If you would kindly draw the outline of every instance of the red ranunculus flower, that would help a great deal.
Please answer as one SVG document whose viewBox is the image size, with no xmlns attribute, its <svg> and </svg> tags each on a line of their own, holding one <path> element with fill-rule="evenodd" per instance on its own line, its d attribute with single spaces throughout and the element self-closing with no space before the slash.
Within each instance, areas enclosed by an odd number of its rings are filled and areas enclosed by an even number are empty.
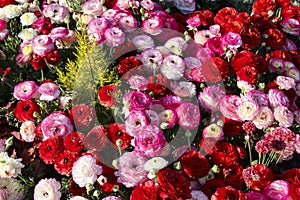
<svg viewBox="0 0 300 200">
<path fill-rule="evenodd" d="M 294 50 L 290 50 L 292 51 L 288 51 L 288 53 L 292 58 L 292 60 L 296 67 L 300 70 L 300 51 Z"/>
<path fill-rule="evenodd" d="M 226 80 L 228 77 L 230 73 L 230 71 L 229 64 L 224 60 L 218 57 L 213 57 L 211 58 L 214 63 L 214 65 L 215 63 L 217 67 L 221 76 L 222 76 L 222 80 L 225 81 L 226 81 Z"/>
<path fill-rule="evenodd" d="M 196 150 L 186 153 L 181 157 L 180 162 L 182 166 L 183 171 L 189 178 L 193 179 L 197 179 L 203 177 L 207 175 L 210 169 L 210 165 L 208 159 L 198 151 Z"/>
<path fill-rule="evenodd" d="M 31 26 L 32 28 L 36 29 L 42 33 L 42 34 L 46 34 L 46 35 L 50 33 L 50 32 L 53 28 L 53 24 L 51 22 L 49 18 L 41 17 L 35 21 Z"/>
<path fill-rule="evenodd" d="M 60 56 L 59 52 L 58 51 L 54 49 L 55 50 L 53 50 L 49 53 L 47 54 L 45 58 L 48 63 L 52 65 L 55 65 L 59 63 L 61 59 Z"/>
<path fill-rule="evenodd" d="M 46 62 L 45 62 L 44 58 L 34 53 L 33 53 L 31 62 L 30 63 L 32 66 L 34 70 L 39 70 L 44 67 L 46 66 Z"/>
<path fill-rule="evenodd" d="M 11 4 L 15 4 L 16 3 L 15 0 L 1 0 L 0 3 L 0 8 L 4 7 Z"/>
<path fill-rule="evenodd" d="M 276 8 L 275 1 L 273 0 L 256 0 L 253 5 L 252 10 L 253 13 L 260 14 L 265 18 L 270 18 L 268 17 L 274 13 L 275 13 Z"/>
<path fill-rule="evenodd" d="M 300 199 L 300 182 L 292 184 L 289 184 L 289 193 L 293 200 L 295 200 Z"/>
<path fill-rule="evenodd" d="M 224 8 L 223 8 L 217 12 L 216 16 L 214 17 L 214 21 L 215 23 L 220 25 L 226 23 L 230 22 L 236 18 L 238 14 L 237 10 L 234 8 L 230 7 L 226 7 Z"/>
<path fill-rule="evenodd" d="M 238 159 L 239 155 L 237 150 L 235 146 L 232 144 L 228 142 L 217 142 L 210 153 L 208 154 L 211 156 L 211 160 L 213 163 L 218 165 L 222 167 L 229 167 L 235 163 Z"/>
<path fill-rule="evenodd" d="M 108 137 L 112 143 L 116 146 L 116 141 L 120 139 L 122 142 L 121 146 L 119 147 L 122 149 L 124 149 L 130 146 L 131 140 L 133 139 L 126 131 L 126 129 L 125 124 L 113 123 L 108 126 Z"/>
<path fill-rule="evenodd" d="M 82 149 L 86 148 L 85 147 L 82 141 L 84 137 L 84 135 L 82 133 L 78 132 L 72 132 L 65 137 L 64 142 L 64 146 L 66 150 L 69 150 L 74 152 L 78 152 L 79 153 Z"/>
<path fill-rule="evenodd" d="M 132 69 L 141 65 L 142 63 L 141 61 L 134 56 L 129 56 L 131 57 L 127 57 L 121 60 L 118 66 L 118 74 L 120 77 L 124 75 L 126 73 Z M 122 78 L 124 78 L 123 76 Z"/>
<path fill-rule="evenodd" d="M 75 152 L 68 150 L 66 150 L 64 151 L 56 157 L 54 163 L 54 167 L 57 171 L 59 173 L 62 175 L 67 175 L 71 174 L 72 170 L 72 167 L 75 161 L 79 158 L 79 154 Z"/>
<path fill-rule="evenodd" d="M 160 188 L 163 193 L 168 196 L 170 200 L 187 199 L 193 198 L 192 197 L 191 193 L 190 182 L 183 175 L 176 171 L 169 168 L 165 168 L 160 170 L 157 174 L 157 177 Z"/>
<path fill-rule="evenodd" d="M 276 0 L 276 6 L 279 7 L 285 8 L 291 5 L 291 1 L 289 0 Z"/>
<path fill-rule="evenodd" d="M 86 193 L 86 187 L 81 188 L 80 186 L 76 184 L 73 180 L 71 180 L 70 185 L 69 192 L 74 196 L 78 195 L 79 196 L 80 196 L 85 193 Z"/>
<path fill-rule="evenodd" d="M 213 24 L 214 20 L 214 13 L 209 10 L 205 9 L 207 10 L 203 10 L 195 11 L 193 12 L 192 16 L 198 16 L 200 19 L 202 27 L 203 26 L 209 26 Z"/>
<path fill-rule="evenodd" d="M 169 79 L 161 74 L 156 74 L 158 75 L 153 75 L 148 77 L 148 81 L 149 83 L 160 84 L 166 87 L 170 86 L 170 82 Z"/>
<path fill-rule="evenodd" d="M 272 50 L 277 49 L 281 47 L 281 46 L 285 44 L 286 38 L 285 34 L 280 30 L 275 28 L 268 28 L 264 33 L 265 36 L 266 34 L 266 38 L 265 41 L 268 47 L 269 46 Z"/>
<path fill-rule="evenodd" d="M 39 114 L 40 112 L 40 108 L 38 104 L 33 100 L 25 100 L 21 101 L 17 104 L 15 109 L 14 110 L 14 114 L 17 119 L 23 122 L 27 121 L 34 121 L 36 118 L 36 116 L 34 116 L 34 112 L 35 113 Z"/>
<path fill-rule="evenodd" d="M 212 195 L 211 200 L 247 200 L 247 198 L 244 193 L 240 190 L 238 190 L 230 186 L 228 186 L 226 187 L 218 188 L 214 194 Z"/>
<path fill-rule="evenodd" d="M 284 60 L 285 61 L 293 61 L 292 56 L 288 53 L 282 50 L 277 50 L 273 51 L 271 53 L 267 54 L 265 60 L 268 62 L 270 58 L 279 58 Z"/>
<path fill-rule="evenodd" d="M 242 122 L 237 121 L 227 118 L 225 118 L 225 122 L 223 128 L 224 135 L 227 137 L 238 136 L 240 136 L 243 132 L 242 126 Z"/>
<path fill-rule="evenodd" d="M 253 28 L 251 27 L 246 30 L 246 31 L 242 33 L 241 37 L 243 42 L 242 47 L 246 50 L 250 50 L 259 47 L 262 41 L 262 38 L 260 32 L 257 28 Z"/>
<path fill-rule="evenodd" d="M 57 137 L 52 137 L 54 138 L 50 138 L 42 142 L 39 148 L 39 154 L 41 159 L 47 164 L 54 164 L 55 159 L 63 150 L 63 143 L 61 139 Z"/>
<path fill-rule="evenodd" d="M 222 34 L 229 33 L 227 32 L 232 32 L 240 34 L 244 31 L 245 27 L 243 23 L 242 22 L 237 20 L 235 20 L 228 22 L 223 22 L 225 23 L 221 24 L 220 23 L 221 29 Z"/>
<path fill-rule="evenodd" d="M 281 13 L 283 18 L 283 19 L 292 18 L 297 19 L 299 21 L 300 14 L 299 13 L 299 8 L 295 5 L 291 5 L 287 7 L 284 8 L 284 10 L 283 8 Z"/>
<path fill-rule="evenodd" d="M 160 99 L 158 98 L 163 97 L 169 94 L 171 94 L 173 93 L 169 90 L 171 89 L 166 88 L 164 85 L 152 83 L 148 83 L 146 89 L 146 93 L 157 99 Z"/>
<path fill-rule="evenodd" d="M 109 1 L 105 1 L 104 6 L 105 6 L 109 9 L 113 8 L 115 5 L 117 1 L 118 0 L 111 0 Z"/>
<path fill-rule="evenodd" d="M 222 169 L 222 173 L 219 173 L 220 179 L 224 180 L 226 185 L 229 186 L 231 186 L 235 188 L 240 188 L 244 183 L 244 181 L 242 175 L 243 167 L 238 163 L 234 163 L 233 165 L 228 168 L 224 168 Z"/>
<path fill-rule="evenodd" d="M 241 68 L 237 73 L 237 79 L 240 80 L 245 81 L 252 85 L 255 85 L 257 81 L 258 73 L 258 72 L 255 67 L 251 66 L 245 66 Z"/>
<path fill-rule="evenodd" d="M 236 20 L 239 21 L 244 24 L 249 24 L 251 20 L 251 19 L 250 15 L 246 12 L 240 12 L 237 16 Z"/>
<path fill-rule="evenodd" d="M 70 111 L 70 118 L 73 123 L 77 129 L 82 129 L 87 128 L 91 125 L 92 125 L 95 119 L 96 114 L 94 110 L 90 106 L 83 104 L 79 104 L 74 106 L 73 106 Z"/>
<path fill-rule="evenodd" d="M 287 170 L 283 175 L 284 180 L 285 180 L 291 184 L 296 183 L 300 183 L 300 168 L 292 168 L 294 169 Z"/>
<path fill-rule="evenodd" d="M 131 200 L 154 200 L 158 199 L 158 193 L 159 187 L 157 186 L 149 186 L 151 187 L 143 186 L 138 186 L 136 187 L 135 187 L 131 194 L 130 199 Z"/>
<path fill-rule="evenodd" d="M 118 91 L 119 93 L 119 88 L 117 86 L 113 85 L 108 85 L 101 87 L 98 92 L 98 98 L 101 104 L 106 107 L 110 108 L 116 106 L 117 102 L 117 98 L 116 98 Z"/>
<path fill-rule="evenodd" d="M 207 180 L 204 185 L 203 184 L 202 190 L 208 197 L 210 200 L 210 197 L 214 194 L 217 189 L 218 188 L 225 187 L 226 185 L 224 181 L 225 180 L 219 179 L 210 179 L 212 180 Z"/>
<path fill-rule="evenodd" d="M 97 151 L 99 151 L 105 148 L 106 145 L 108 140 L 107 137 L 107 131 L 102 125 L 98 125 L 100 126 L 95 127 L 88 133 L 84 139 L 84 144 L 90 148 L 91 149 Z"/>
<path fill-rule="evenodd" d="M 101 165 L 103 169 L 102 175 L 107 179 L 105 181 L 101 183 L 102 182 L 97 182 L 100 186 L 103 192 L 107 194 L 109 194 L 113 193 L 115 185 L 116 186 L 121 186 L 121 184 L 117 182 L 117 177 L 113 174 L 117 171 L 116 170 L 112 168 L 102 164 Z"/>
<path fill-rule="evenodd" d="M 204 78 L 206 82 L 213 83 L 217 82 L 221 82 L 222 81 L 222 77 L 219 70 L 217 65 L 214 63 L 212 59 L 207 59 L 203 64 L 201 68 L 200 67 L 200 71 Z"/>
</svg>

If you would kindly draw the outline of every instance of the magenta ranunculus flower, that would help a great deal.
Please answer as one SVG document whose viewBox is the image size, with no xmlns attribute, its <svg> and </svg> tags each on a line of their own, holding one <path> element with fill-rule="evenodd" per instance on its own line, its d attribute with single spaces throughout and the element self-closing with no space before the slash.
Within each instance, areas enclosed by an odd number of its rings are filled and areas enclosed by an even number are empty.
<svg viewBox="0 0 300 200">
<path fill-rule="evenodd" d="M 227 95 L 221 99 L 220 100 L 218 104 L 218 108 L 221 113 L 227 118 L 237 121 L 241 121 L 241 119 L 237 113 L 238 108 L 242 103 L 242 101 L 240 97 L 236 95 Z"/>
<path fill-rule="evenodd" d="M 161 101 L 161 105 L 166 109 L 174 110 L 181 105 L 182 102 L 183 104 L 183 99 L 177 96 L 172 95 L 168 95 L 164 97 Z"/>
<path fill-rule="evenodd" d="M 178 124 L 183 128 L 189 130 L 193 129 L 197 127 L 198 127 L 201 117 L 199 107 L 189 102 L 185 102 L 181 104 L 180 105 L 176 110 L 176 111 L 178 118 Z"/>
<path fill-rule="evenodd" d="M 13 95 L 16 99 L 21 100 L 28 100 L 32 98 L 37 98 L 39 97 L 38 88 L 37 84 L 33 81 L 24 81 L 19 83 L 14 87 L 14 91 Z"/>
<path fill-rule="evenodd" d="M 247 192 L 249 193 L 245 193 L 248 199 L 249 200 L 267 200 L 267 198 L 263 196 L 263 195 L 258 192 Z"/>
<path fill-rule="evenodd" d="M 43 140 L 45 140 L 47 139 L 55 136 L 64 137 L 70 133 L 73 132 L 74 128 L 72 124 L 70 119 L 64 114 L 63 114 L 60 112 L 53 112 L 44 119 L 41 123 L 41 128 L 43 135 Z"/>
<path fill-rule="evenodd" d="M 70 17 L 70 14 L 68 8 L 65 7 L 58 4 L 49 4 L 44 7 L 43 12 L 44 16 L 50 18 L 52 23 L 56 23 L 59 24 L 64 23 L 66 19 Z"/>
<path fill-rule="evenodd" d="M 106 40 L 106 44 L 111 47 L 115 47 L 120 45 L 120 44 L 124 43 L 125 39 L 125 35 L 123 31 L 120 28 L 116 27 L 112 27 L 114 28 L 110 28 L 106 29 L 105 33 L 104 34 Z"/>
<path fill-rule="evenodd" d="M 269 66 L 268 67 L 271 72 L 283 73 L 285 69 L 284 65 L 284 61 L 282 59 L 278 58 L 270 58 L 269 62 Z"/>
<path fill-rule="evenodd" d="M 134 136 L 135 136 L 138 131 L 144 126 L 149 125 L 149 120 L 145 112 L 143 111 L 131 111 L 125 122 L 126 127 L 126 131 L 129 135 Z"/>
<path fill-rule="evenodd" d="M 288 19 L 283 19 L 280 24 L 282 26 L 282 30 L 285 32 L 290 34 L 294 36 L 299 36 L 300 34 L 300 22 L 296 19 L 290 18 L 286 18 Z"/>
<path fill-rule="evenodd" d="M 88 34 L 97 33 L 104 34 L 105 30 L 109 27 L 110 23 L 107 19 L 103 18 L 95 18 L 91 20 L 88 24 L 87 28 L 87 32 Z"/>
<path fill-rule="evenodd" d="M 158 17 L 154 16 L 155 17 L 151 17 L 143 21 L 142 20 L 141 28 L 143 32 L 148 33 L 152 35 L 157 35 L 161 33 L 162 32 L 161 28 L 163 28 L 163 24 L 162 20 Z"/>
<path fill-rule="evenodd" d="M 201 21 L 199 17 L 195 16 L 191 16 L 193 17 L 188 18 L 186 22 L 187 22 L 188 26 L 192 28 L 196 28 L 201 25 Z"/>
<path fill-rule="evenodd" d="M 170 55 L 166 57 L 165 57 L 163 61 L 163 63 L 160 69 L 162 74 L 169 79 L 175 80 L 179 80 L 183 75 L 185 68 L 185 64 L 184 60 L 180 57 L 175 55 Z"/>
<path fill-rule="evenodd" d="M 99 0 L 89 0 L 85 2 L 82 6 L 82 11 L 84 14 L 96 16 L 100 16 L 102 14 L 103 10 L 103 6 L 101 1 Z"/>
<path fill-rule="evenodd" d="M 222 41 L 223 45 L 229 48 L 230 49 L 236 49 L 242 46 L 242 40 L 240 34 L 235 33 L 231 32 L 230 32 L 226 33 L 226 34 L 222 36 Z"/>
<path fill-rule="evenodd" d="M 288 107 L 290 106 L 290 102 L 288 98 L 283 91 L 282 91 L 278 89 L 270 89 L 268 93 L 268 96 L 271 107 L 275 108 L 279 106 L 283 106 Z"/>
<path fill-rule="evenodd" d="M 266 187 L 262 192 L 263 195 L 269 200 L 290 200 L 291 198 L 289 195 L 289 183 L 283 180 L 276 180 Z"/>
<path fill-rule="evenodd" d="M 293 124 L 294 118 L 293 114 L 287 107 L 283 106 L 279 106 L 274 109 L 274 113 L 275 121 L 276 119 L 279 123 L 279 126 L 288 127 L 292 126 Z"/>
<path fill-rule="evenodd" d="M 133 92 L 128 93 L 129 97 L 129 103 L 130 105 L 129 110 L 144 110 L 148 109 L 151 104 L 152 101 L 150 96 L 148 94 L 141 92 L 135 91 L 131 91 Z"/>
<path fill-rule="evenodd" d="M 238 106 L 237 113 L 237 114 L 243 121 L 250 120 L 250 121 L 254 119 L 257 114 L 259 110 L 259 106 L 256 102 L 250 101 L 244 101 Z"/>
<path fill-rule="evenodd" d="M 138 26 L 137 20 L 132 15 L 129 15 L 121 17 L 119 21 L 118 20 L 119 24 L 119 27 L 125 32 L 132 32 L 136 30 Z"/>
<path fill-rule="evenodd" d="M 47 55 L 49 53 L 54 49 L 54 44 L 52 40 L 49 36 L 45 35 L 38 35 L 34 37 L 32 41 L 32 48 L 34 53 L 38 55 L 43 57 Z"/>
<path fill-rule="evenodd" d="M 185 58 L 184 59 L 186 68 L 185 69 L 184 73 L 184 77 L 188 79 L 189 80 L 193 80 L 191 74 L 192 70 L 195 69 L 200 69 L 202 65 L 202 62 L 198 59 L 194 57 L 187 57 Z"/>
<path fill-rule="evenodd" d="M 52 101 L 58 98 L 60 94 L 60 92 L 59 88 L 55 83 L 51 82 L 46 82 L 41 84 L 38 90 L 41 95 L 39 98 L 40 98 L 40 100 L 48 101 Z"/>
<path fill-rule="evenodd" d="M 148 80 L 143 76 L 138 75 L 134 75 L 130 77 L 128 81 L 129 84 L 131 89 L 138 90 L 145 90 L 148 83 Z"/>
<path fill-rule="evenodd" d="M 167 129 L 172 128 L 176 125 L 177 121 L 177 115 L 175 111 L 171 110 L 165 110 L 159 113 L 160 124 L 160 128 L 163 129 Z"/>
<path fill-rule="evenodd" d="M 142 52 L 140 59 L 142 62 L 146 70 L 152 73 L 154 72 L 158 72 L 159 69 L 162 63 L 163 59 L 163 57 L 160 51 L 152 48 L 153 49 L 147 49 Z"/>
<path fill-rule="evenodd" d="M 166 142 L 164 135 L 162 130 L 157 127 L 153 125 L 148 125 L 150 126 L 143 126 L 135 135 L 133 142 L 134 148 L 135 146 L 134 151 L 137 152 L 142 155 L 150 157 L 158 156 L 161 152 Z"/>
<path fill-rule="evenodd" d="M 199 105 L 203 108 L 208 111 L 217 111 L 218 109 L 218 104 L 219 100 L 223 98 L 226 95 L 225 90 L 226 89 L 221 86 L 208 86 L 204 88 L 202 92 L 199 93 L 198 99 Z"/>
<path fill-rule="evenodd" d="M 122 184 L 129 188 L 135 187 L 137 185 L 142 182 L 147 180 L 147 176 L 148 172 L 144 168 L 144 164 L 146 163 L 147 159 L 142 155 L 136 152 L 125 152 L 119 159 L 118 157 L 118 162 L 119 166 L 118 167 L 118 171 L 114 174 L 118 177 L 117 181 Z"/>
<path fill-rule="evenodd" d="M 253 122 L 258 129 L 261 129 L 266 128 L 272 125 L 274 121 L 274 118 L 272 110 L 268 107 L 266 106 L 259 108 L 259 111 L 253 120 Z"/>
</svg>

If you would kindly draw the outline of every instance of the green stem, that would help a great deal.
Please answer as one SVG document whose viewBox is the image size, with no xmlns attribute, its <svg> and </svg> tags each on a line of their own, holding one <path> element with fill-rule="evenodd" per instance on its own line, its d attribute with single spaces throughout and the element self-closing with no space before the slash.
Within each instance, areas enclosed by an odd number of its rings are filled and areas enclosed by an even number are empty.
<svg viewBox="0 0 300 200">
<path fill-rule="evenodd" d="M 250 167 L 252 164 L 252 154 L 251 149 L 250 140 L 247 140 L 248 149 L 249 153 L 250 163 Z"/>
</svg>

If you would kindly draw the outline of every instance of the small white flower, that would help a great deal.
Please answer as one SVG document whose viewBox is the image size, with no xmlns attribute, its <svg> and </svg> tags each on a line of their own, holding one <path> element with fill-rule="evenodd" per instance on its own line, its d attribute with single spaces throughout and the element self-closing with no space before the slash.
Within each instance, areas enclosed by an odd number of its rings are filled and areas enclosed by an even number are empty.
<svg viewBox="0 0 300 200">
<path fill-rule="evenodd" d="M 22 159 L 21 158 L 17 159 L 12 158 L 8 156 L 7 152 L 1 152 L 0 155 L 0 178 L 8 178 L 17 177 L 20 173 L 21 175 L 21 170 L 24 166 L 21 162 Z"/>
<path fill-rule="evenodd" d="M 29 41 L 33 39 L 34 37 L 38 35 L 38 34 L 37 30 L 36 30 L 32 28 L 26 28 L 22 30 L 18 35 L 18 37 L 22 39 L 24 41 Z"/>
<path fill-rule="evenodd" d="M 154 170 L 152 169 L 159 170 L 165 168 L 168 164 L 168 160 L 167 162 L 164 158 L 160 157 L 153 157 L 144 164 L 144 169 L 148 171 Z"/>
<path fill-rule="evenodd" d="M 36 127 L 35 126 L 34 122 L 30 121 L 27 121 L 23 122 L 20 128 L 20 133 L 22 137 L 25 141 L 26 142 L 33 142 L 36 134 L 35 135 L 35 131 L 34 133 Z"/>
<path fill-rule="evenodd" d="M 5 13 L 6 17 L 6 18 L 11 19 L 12 19 L 21 15 L 22 11 L 20 6 L 19 8 L 19 6 L 10 4 L 10 5 L 5 6 L 2 11 Z"/>
<path fill-rule="evenodd" d="M 35 186 L 34 193 L 34 200 L 59 200 L 61 197 L 61 192 L 59 192 L 60 187 L 61 189 L 61 184 L 56 179 L 52 178 L 48 179 L 44 179 L 40 180 L 38 184 Z"/>
<path fill-rule="evenodd" d="M 20 18 L 20 22 L 21 22 L 23 26 L 28 26 L 30 25 L 38 19 L 36 15 L 33 14 L 35 13 L 26 12 L 28 13 L 24 13 Z"/>
</svg>

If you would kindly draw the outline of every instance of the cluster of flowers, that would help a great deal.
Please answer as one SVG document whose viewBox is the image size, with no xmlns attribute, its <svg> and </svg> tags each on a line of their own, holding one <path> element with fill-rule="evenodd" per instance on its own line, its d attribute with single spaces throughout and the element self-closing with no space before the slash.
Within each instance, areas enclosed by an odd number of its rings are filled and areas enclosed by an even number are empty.
<svg viewBox="0 0 300 200">
<path fill-rule="evenodd" d="M 245 12 L 238 12 L 235 8 L 225 7 L 215 14 L 209 10 L 196 10 L 196 2 L 192 0 L 174 0 L 174 6 L 183 14 L 170 15 L 157 3 L 151 0 L 121 0 L 102 2 L 98 0 L 81 0 L 76 3 L 62 0 L 44 1 L 40 6 L 39 1 L 9 0 L 0 3 L 0 40 L 5 40 L 11 32 L 6 25 L 18 16 L 23 28 L 18 37 L 22 40 L 15 65 L 30 65 L 36 70 L 61 63 L 60 49 L 71 49 L 77 40 L 76 31 L 87 32 L 87 43 L 112 48 L 116 59 L 116 70 L 120 81 L 97 89 L 97 106 L 80 103 L 69 105 L 77 94 L 66 95 L 54 80 L 24 80 L 14 85 L 13 100 L 18 103 L 9 103 L 6 109 L 13 109 L 14 117 L 20 122 L 12 134 L 22 143 L 33 146 L 37 151 L 35 159 L 41 159 L 47 168 L 52 168 L 57 174 L 38 178 L 31 187 L 34 199 L 70 199 L 74 200 L 95 199 L 114 200 L 129 199 L 133 200 L 144 199 L 212 199 L 271 200 L 284 199 L 295 200 L 300 198 L 300 166 L 290 167 L 279 172 L 274 170 L 277 164 L 293 161 L 300 153 L 300 138 L 299 134 L 300 114 L 299 104 L 300 92 L 300 52 L 297 46 L 300 39 L 300 7 L 287 0 L 258 0 L 254 2 L 251 15 Z M 0 197 L 4 199 L 23 199 L 26 195 L 21 186 L 28 184 L 20 171 L 29 167 L 30 163 L 22 162 L 18 154 L 13 158 L 9 156 L 10 139 L 0 140 Z M 96 120 L 99 107 L 108 114 L 114 113 L 114 119 L 108 123 Z M 69 179 L 67 186 L 62 182 L 63 178 Z M 21 185 L 17 179 L 23 180 Z"/>
</svg>

